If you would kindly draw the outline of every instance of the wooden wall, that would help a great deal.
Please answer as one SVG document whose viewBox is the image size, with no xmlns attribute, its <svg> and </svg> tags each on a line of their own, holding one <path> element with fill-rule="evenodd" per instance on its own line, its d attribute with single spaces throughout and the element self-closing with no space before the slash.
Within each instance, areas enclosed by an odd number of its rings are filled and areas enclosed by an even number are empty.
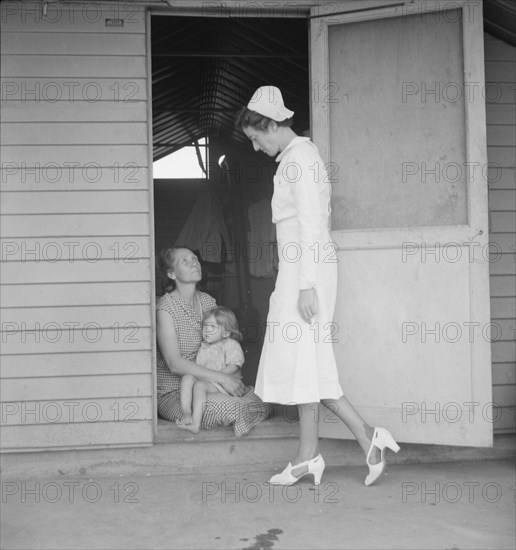
<svg viewBox="0 0 516 550">
<path fill-rule="evenodd" d="M 495 424 L 495 433 L 512 432 L 516 429 L 516 344 L 515 340 L 516 320 L 516 264 L 515 260 L 516 240 L 516 48 L 485 33 L 486 104 L 488 157 L 489 165 L 490 248 L 491 316 L 494 327 L 492 335 L 492 360 L 493 400 L 499 407 Z"/>
<path fill-rule="evenodd" d="M 1 3 L 1 212 L 1 328 L 2 332 L 1 385 L 2 412 L 1 441 L 3 450 L 9 451 L 151 444 L 153 437 L 153 392 L 154 304 L 152 249 L 152 187 L 149 182 L 147 47 L 145 12 L 129 4 L 99 4 L 49 3 L 46 19 L 40 2 Z M 123 19 L 124 27 L 108 27 L 109 21 L 116 25 Z"/>
<path fill-rule="evenodd" d="M 1 439 L 3 451 L 102 446 L 134 446 L 152 443 L 154 322 L 152 185 L 149 180 L 149 127 L 147 42 L 144 11 L 128 4 L 124 13 L 119 5 L 49 3 L 46 20 L 38 2 L 1 3 L 1 124 L 0 128 L 1 248 Z M 515 383 L 516 271 L 514 257 L 516 217 L 516 155 L 515 48 L 486 34 L 487 128 L 490 169 L 490 222 L 492 319 L 502 332 L 493 342 L 493 401 L 503 409 L 495 431 L 515 431 Z M 124 27 L 106 27 L 107 18 L 115 24 L 124 18 Z"/>
</svg>

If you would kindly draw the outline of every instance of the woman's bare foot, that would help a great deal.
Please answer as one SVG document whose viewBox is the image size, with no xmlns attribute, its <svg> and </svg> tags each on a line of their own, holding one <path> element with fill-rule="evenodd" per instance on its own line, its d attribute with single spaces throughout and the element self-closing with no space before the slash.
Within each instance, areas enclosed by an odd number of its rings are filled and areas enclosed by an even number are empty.
<svg viewBox="0 0 516 550">
<path fill-rule="evenodd" d="M 184 411 L 180 419 L 175 422 L 179 425 L 191 425 L 193 422 L 193 418 L 191 413 L 186 413 Z"/>
<path fill-rule="evenodd" d="M 189 425 L 178 422 L 177 423 L 178 427 L 185 430 L 195 434 L 199 433 L 200 429 L 200 426 L 192 423 L 188 424 Z"/>
</svg>

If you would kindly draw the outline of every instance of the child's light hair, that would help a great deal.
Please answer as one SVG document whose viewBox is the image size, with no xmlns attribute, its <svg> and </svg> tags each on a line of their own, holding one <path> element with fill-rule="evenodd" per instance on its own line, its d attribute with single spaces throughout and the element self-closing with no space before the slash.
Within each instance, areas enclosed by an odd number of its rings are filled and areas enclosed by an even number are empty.
<svg viewBox="0 0 516 550">
<path fill-rule="evenodd" d="M 228 332 L 230 337 L 240 342 L 243 338 L 238 326 L 238 322 L 235 315 L 231 309 L 223 306 L 216 306 L 206 311 L 203 316 L 203 323 L 209 318 L 213 316 L 218 325 L 223 327 Z"/>
</svg>

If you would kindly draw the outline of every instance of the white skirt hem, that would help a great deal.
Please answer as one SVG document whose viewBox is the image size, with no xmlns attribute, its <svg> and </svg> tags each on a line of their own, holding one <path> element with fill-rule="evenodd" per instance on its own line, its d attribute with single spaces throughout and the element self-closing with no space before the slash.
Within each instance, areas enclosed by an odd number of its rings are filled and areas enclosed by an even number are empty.
<svg viewBox="0 0 516 550">
<path fill-rule="evenodd" d="M 330 385 L 326 386 L 319 386 L 317 393 L 305 391 L 292 394 L 292 386 L 281 386 L 274 388 L 270 388 L 266 391 L 261 392 L 261 388 L 255 388 L 255 393 L 261 398 L 263 402 L 270 403 L 276 403 L 286 405 L 296 405 L 310 403 L 317 403 L 324 399 L 338 399 L 344 395 L 340 386 Z"/>
</svg>

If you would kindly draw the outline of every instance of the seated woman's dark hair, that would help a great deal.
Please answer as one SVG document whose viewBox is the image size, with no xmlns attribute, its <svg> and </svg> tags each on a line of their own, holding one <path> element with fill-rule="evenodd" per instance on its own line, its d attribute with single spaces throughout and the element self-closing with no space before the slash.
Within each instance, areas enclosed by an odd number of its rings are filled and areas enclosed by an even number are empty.
<svg viewBox="0 0 516 550">
<path fill-rule="evenodd" d="M 247 127 L 251 127 L 261 131 L 267 131 L 268 127 L 273 121 L 274 120 L 252 110 L 247 107 L 243 107 L 238 113 L 235 122 L 236 129 L 242 130 Z M 274 121 L 279 126 L 291 127 L 293 122 L 293 117 L 291 117 L 282 121 Z"/>
<path fill-rule="evenodd" d="M 172 269 L 175 258 L 175 255 L 178 249 L 174 247 L 175 248 L 162 249 L 157 260 L 158 267 L 161 274 L 162 282 L 162 289 L 164 293 L 168 293 L 175 289 L 175 282 L 167 276 L 169 272 Z"/>
<path fill-rule="evenodd" d="M 158 258 L 157 259 L 157 265 L 161 274 L 162 282 L 162 289 L 164 293 L 168 293 L 174 290 L 176 286 L 175 281 L 171 279 L 167 276 L 173 267 L 177 252 L 184 249 L 192 251 L 188 247 L 182 246 L 174 246 L 176 247 L 161 250 Z"/>
</svg>

